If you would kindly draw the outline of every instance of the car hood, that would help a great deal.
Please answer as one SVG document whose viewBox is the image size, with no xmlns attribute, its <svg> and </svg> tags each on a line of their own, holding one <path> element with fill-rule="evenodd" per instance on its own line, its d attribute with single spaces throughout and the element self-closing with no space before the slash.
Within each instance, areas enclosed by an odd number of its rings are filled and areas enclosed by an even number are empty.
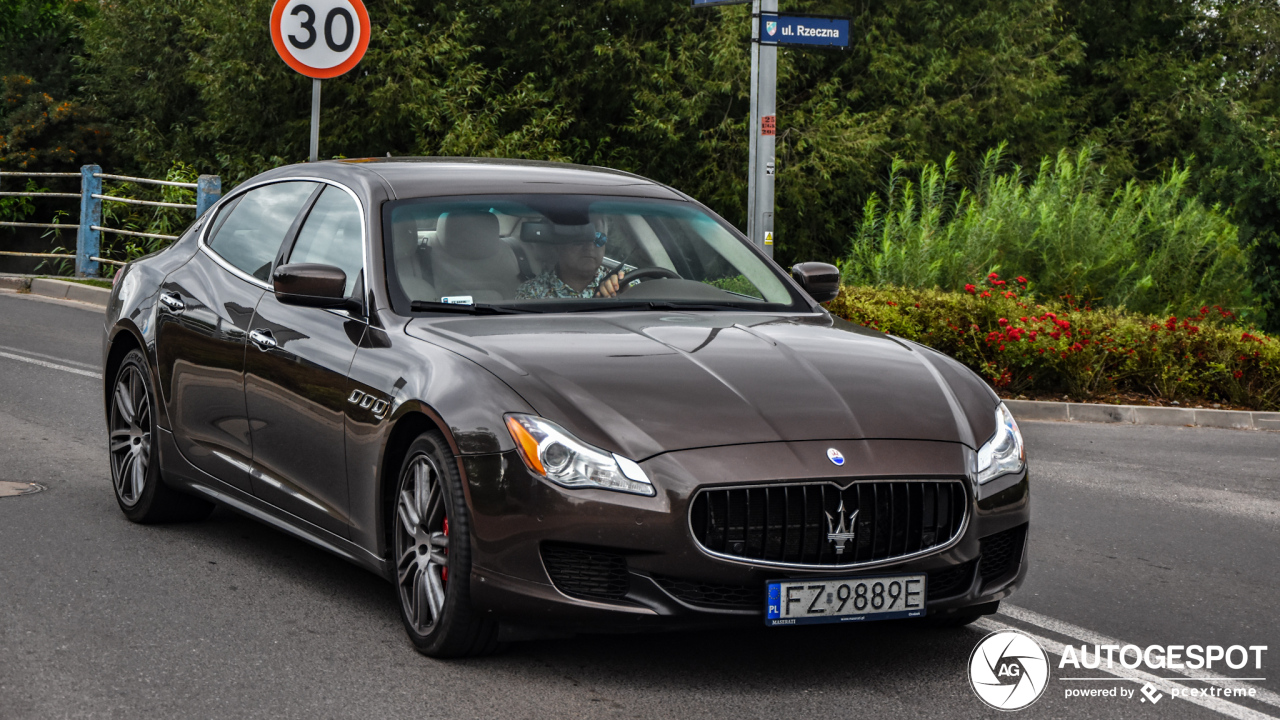
<svg viewBox="0 0 1280 720">
<path fill-rule="evenodd" d="M 995 395 L 971 371 L 929 349 L 825 315 L 782 316 L 747 313 L 657 313 L 644 312 L 415 319 L 406 324 L 407 334 L 452 349 L 486 368 L 520 394 L 541 415 L 557 423 L 587 442 L 637 460 L 676 450 L 737 444 L 847 439 L 913 439 L 961 443 L 971 447 L 994 432 Z"/>
</svg>

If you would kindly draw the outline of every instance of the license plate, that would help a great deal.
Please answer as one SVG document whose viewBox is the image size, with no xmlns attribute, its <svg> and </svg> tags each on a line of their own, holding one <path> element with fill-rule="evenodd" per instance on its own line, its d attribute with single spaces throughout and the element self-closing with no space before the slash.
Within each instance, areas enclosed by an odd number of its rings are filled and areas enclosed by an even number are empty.
<svg viewBox="0 0 1280 720">
<path fill-rule="evenodd" d="M 918 574 L 840 578 L 826 578 L 790 581 L 771 581 L 767 583 L 766 625 L 774 626 L 846 622 L 918 617 L 925 615 L 926 575 Z"/>
</svg>

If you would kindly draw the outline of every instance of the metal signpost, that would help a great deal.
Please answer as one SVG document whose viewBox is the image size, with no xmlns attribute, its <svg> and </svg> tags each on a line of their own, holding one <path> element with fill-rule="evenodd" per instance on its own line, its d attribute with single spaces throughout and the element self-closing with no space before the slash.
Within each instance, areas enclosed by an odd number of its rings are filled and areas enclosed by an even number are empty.
<svg viewBox="0 0 1280 720">
<path fill-rule="evenodd" d="M 313 89 L 310 146 L 310 162 L 318 161 L 321 81 L 341 75 L 353 68 L 362 58 L 368 46 L 370 34 L 369 16 L 362 0 L 276 0 L 271 16 L 270 29 L 274 46 L 283 60 L 297 72 L 313 79 Z"/>
<path fill-rule="evenodd" d="M 778 45 L 845 48 L 849 45 L 850 21 L 846 18 L 790 15 L 779 15 L 778 0 L 750 0 L 752 4 L 751 95 L 751 114 L 749 124 L 748 237 L 772 258 L 774 245 L 775 155 L 777 127 L 776 114 L 777 52 Z M 693 7 L 744 3 L 748 0 L 692 0 Z"/>
</svg>

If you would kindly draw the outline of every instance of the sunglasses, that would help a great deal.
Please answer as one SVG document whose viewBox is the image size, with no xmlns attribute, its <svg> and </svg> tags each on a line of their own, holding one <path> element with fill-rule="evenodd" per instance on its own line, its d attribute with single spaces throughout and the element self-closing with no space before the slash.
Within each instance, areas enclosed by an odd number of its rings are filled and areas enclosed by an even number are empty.
<svg viewBox="0 0 1280 720">
<path fill-rule="evenodd" d="M 594 238 L 594 245 L 599 248 L 599 247 L 603 247 L 607 244 L 608 240 L 606 235 L 602 232 L 596 231 Z"/>
</svg>

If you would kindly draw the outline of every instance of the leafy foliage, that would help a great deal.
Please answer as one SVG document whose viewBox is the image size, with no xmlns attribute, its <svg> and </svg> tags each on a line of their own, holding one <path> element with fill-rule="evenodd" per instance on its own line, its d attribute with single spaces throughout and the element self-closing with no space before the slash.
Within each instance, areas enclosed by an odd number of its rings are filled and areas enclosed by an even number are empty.
<svg viewBox="0 0 1280 720">
<path fill-rule="evenodd" d="M 1118 189 L 1130 180 L 1156 184 L 1184 172 L 1183 188 L 1239 226 L 1239 246 L 1249 248 L 1256 305 L 1280 328 L 1280 45 L 1280 14 L 1273 0 L 936 0 L 873 4 L 856 0 L 786 0 L 787 11 L 847 15 L 858 30 L 847 52 L 780 49 L 778 101 L 777 252 L 781 262 L 843 257 L 868 197 L 881 192 L 889 159 L 900 159 L 899 175 L 946 163 L 947 151 L 972 160 L 1004 140 L 1009 162 L 1031 169 L 1063 147 L 1094 146 Z M 541 3 L 530 0 L 368 0 L 374 24 L 369 52 L 355 71 L 325 83 L 321 149 L 327 156 L 436 155 L 508 156 L 606 165 L 651 176 L 702 199 L 737 226 L 745 226 L 749 11 L 743 5 L 696 10 L 679 1 L 613 0 L 607 3 Z M 71 125 L 90 125 L 95 113 L 108 124 L 110 146 L 76 148 L 77 153 L 117 152 L 112 168 L 158 177 L 178 161 L 222 176 L 228 186 L 266 168 L 306 158 L 311 82 L 289 70 L 276 56 L 266 28 L 270 0 L 0 0 L 0 75 L 23 75 L 56 105 L 72 101 L 83 115 Z M 25 148 L 75 147 L 57 133 L 36 136 Z M 982 167 L 952 166 L 956 178 L 973 186 Z"/>
<path fill-rule="evenodd" d="M 1206 306 L 1187 317 L 1149 315 L 1114 309 L 1094 309 L 1071 302 L 1071 298 L 1039 302 L 1022 292 L 1016 280 L 999 286 L 999 276 L 974 283 L 974 293 L 896 287 L 868 288 L 846 286 L 830 306 L 832 312 L 851 321 L 936 348 L 966 364 L 1004 394 L 1030 393 L 1064 395 L 1081 402 L 1115 391 L 1153 396 L 1169 401 L 1222 400 L 1261 410 L 1280 410 L 1280 340 L 1252 329 L 1242 328 L 1228 309 Z"/>
<path fill-rule="evenodd" d="M 1033 290 L 1050 297 L 1069 295 L 1097 304 L 1155 313 L 1188 313 L 1206 303 L 1223 305 L 1251 320 L 1258 314 L 1250 301 L 1247 255 L 1237 241 L 1237 228 L 1215 208 L 1206 208 L 1188 192 L 1189 170 L 1175 165 L 1157 181 L 1142 184 L 1134 179 L 1114 188 L 1104 168 L 1092 161 L 1092 148 L 1041 159 L 1038 170 L 1028 176 L 1018 167 L 1003 167 L 1004 146 L 987 153 L 972 188 L 960 185 L 954 153 L 942 166 L 927 163 L 916 182 L 904 176 L 902 162 L 894 162 L 885 196 L 874 195 L 867 201 L 843 272 L 847 282 L 960 290 L 973 278 L 994 272 L 1038 278 Z"/>
</svg>

